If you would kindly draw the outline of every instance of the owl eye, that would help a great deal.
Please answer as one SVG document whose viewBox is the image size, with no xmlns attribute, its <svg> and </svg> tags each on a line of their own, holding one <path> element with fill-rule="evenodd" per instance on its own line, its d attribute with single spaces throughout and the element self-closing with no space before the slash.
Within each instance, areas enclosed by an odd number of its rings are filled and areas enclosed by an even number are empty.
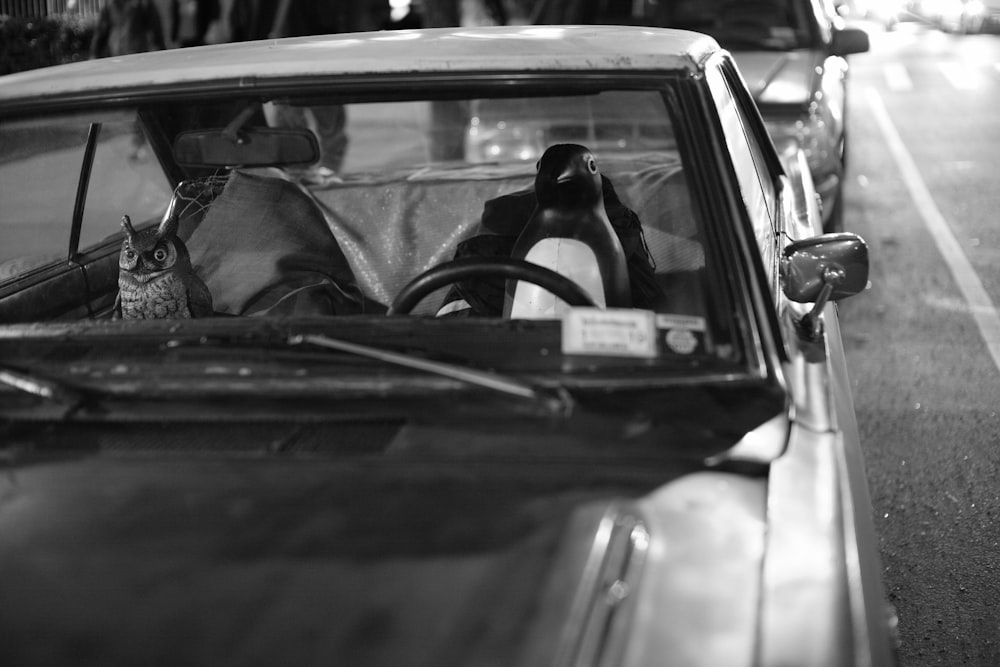
<svg viewBox="0 0 1000 667">
<path fill-rule="evenodd" d="M 166 248 L 162 247 L 158 247 L 154 250 L 153 257 L 156 261 L 163 261 L 167 258 L 168 254 Z"/>
<path fill-rule="evenodd" d="M 131 260 L 135 258 L 136 254 L 132 249 L 126 249 L 124 255 L 125 253 L 125 257 Z"/>
<path fill-rule="evenodd" d="M 596 162 L 593 158 L 589 158 L 587 163 L 587 167 L 591 174 L 597 174 L 598 170 L 597 167 Z"/>
</svg>

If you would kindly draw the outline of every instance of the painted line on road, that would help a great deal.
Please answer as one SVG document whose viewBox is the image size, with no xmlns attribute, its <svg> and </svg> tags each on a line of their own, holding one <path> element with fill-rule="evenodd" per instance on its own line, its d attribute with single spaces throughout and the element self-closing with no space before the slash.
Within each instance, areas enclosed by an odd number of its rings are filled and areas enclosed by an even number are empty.
<svg viewBox="0 0 1000 667">
<path fill-rule="evenodd" d="M 938 68 L 956 90 L 967 91 L 975 90 L 981 87 L 981 81 L 976 72 L 964 64 L 953 62 L 938 63 Z"/>
<path fill-rule="evenodd" d="M 869 106 L 896 162 L 903 180 L 918 211 L 954 278 L 967 304 L 996 367 L 1000 371 L 1000 316 L 972 265 L 954 234 L 950 225 L 937 206 L 887 111 L 881 97 L 873 87 L 866 90 Z"/>
<path fill-rule="evenodd" d="M 891 63 L 884 65 L 883 71 L 885 79 L 889 89 L 895 92 L 906 92 L 913 89 L 913 84 L 906 68 L 902 63 Z"/>
</svg>

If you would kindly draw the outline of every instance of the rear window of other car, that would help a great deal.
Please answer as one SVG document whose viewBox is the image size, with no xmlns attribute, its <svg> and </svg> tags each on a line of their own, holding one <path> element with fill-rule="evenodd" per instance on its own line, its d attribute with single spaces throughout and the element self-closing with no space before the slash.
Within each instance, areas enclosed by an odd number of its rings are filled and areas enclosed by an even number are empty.
<svg viewBox="0 0 1000 667">
<path fill-rule="evenodd" d="M 716 38 L 724 47 L 735 50 L 744 49 L 764 49 L 785 50 L 813 47 L 819 36 L 814 26 L 812 0 L 641 0 L 637 2 L 611 2 L 592 10 L 581 9 L 575 13 L 571 10 L 542 12 L 541 16 L 555 22 L 626 25 L 641 25 L 685 29 L 708 34 Z"/>
</svg>

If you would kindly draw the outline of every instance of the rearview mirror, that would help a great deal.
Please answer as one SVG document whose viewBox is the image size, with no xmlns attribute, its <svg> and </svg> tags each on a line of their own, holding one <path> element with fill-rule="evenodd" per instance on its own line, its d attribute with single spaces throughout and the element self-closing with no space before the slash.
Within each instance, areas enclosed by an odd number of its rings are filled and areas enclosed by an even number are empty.
<svg viewBox="0 0 1000 667">
<path fill-rule="evenodd" d="M 173 152 L 177 163 L 184 166 L 219 167 L 248 167 L 306 165 L 315 163 L 319 157 L 319 145 L 313 133 L 307 129 L 273 128 L 245 128 L 233 133 L 221 128 L 181 132 L 175 140 Z"/>
</svg>

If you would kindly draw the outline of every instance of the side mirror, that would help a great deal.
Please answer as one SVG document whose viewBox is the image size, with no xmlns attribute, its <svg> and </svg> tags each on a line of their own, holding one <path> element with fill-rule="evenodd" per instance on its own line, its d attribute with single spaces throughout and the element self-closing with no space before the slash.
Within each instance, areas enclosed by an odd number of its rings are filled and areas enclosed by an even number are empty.
<svg viewBox="0 0 1000 667">
<path fill-rule="evenodd" d="M 858 28 L 842 28 L 833 30 L 833 36 L 831 48 L 831 54 L 838 56 L 846 56 L 852 54 L 866 52 L 870 50 L 870 40 L 867 32 Z"/>
<path fill-rule="evenodd" d="M 847 232 L 821 235 L 789 244 L 784 250 L 780 265 L 780 274 L 784 293 L 790 300 L 800 303 L 815 303 L 807 318 L 814 329 L 818 324 L 818 316 L 828 301 L 842 299 L 860 292 L 867 286 L 869 271 L 868 246 L 860 236 Z"/>
</svg>

